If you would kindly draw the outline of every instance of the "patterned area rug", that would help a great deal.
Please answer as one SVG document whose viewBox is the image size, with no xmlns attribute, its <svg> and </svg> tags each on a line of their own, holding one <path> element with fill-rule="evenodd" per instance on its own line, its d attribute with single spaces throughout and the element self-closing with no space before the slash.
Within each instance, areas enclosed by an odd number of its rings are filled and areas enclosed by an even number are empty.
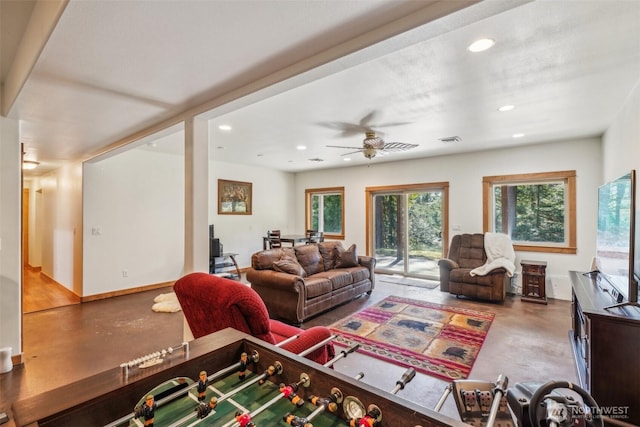
<svg viewBox="0 0 640 427">
<path fill-rule="evenodd" d="M 419 372 L 446 380 L 463 379 L 467 378 L 495 315 L 490 313 L 391 296 L 378 303 L 332 325 L 331 328 L 338 336 L 334 343 L 341 346 L 349 346 L 356 342 L 360 344 L 359 352 L 405 367 L 412 367 Z"/>
</svg>

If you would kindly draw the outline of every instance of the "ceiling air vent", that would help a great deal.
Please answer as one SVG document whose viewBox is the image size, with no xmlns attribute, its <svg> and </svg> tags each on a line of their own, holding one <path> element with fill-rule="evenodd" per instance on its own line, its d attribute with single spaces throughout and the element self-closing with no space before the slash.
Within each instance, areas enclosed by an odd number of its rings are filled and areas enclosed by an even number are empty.
<svg viewBox="0 0 640 427">
<path fill-rule="evenodd" d="M 453 136 L 449 137 L 446 137 L 438 139 L 442 142 L 447 143 L 461 142 L 461 138 L 458 136 Z"/>
<path fill-rule="evenodd" d="M 309 161 L 316 162 L 323 162 L 324 160 L 325 159 L 317 158 L 312 158 L 308 159 Z"/>
</svg>

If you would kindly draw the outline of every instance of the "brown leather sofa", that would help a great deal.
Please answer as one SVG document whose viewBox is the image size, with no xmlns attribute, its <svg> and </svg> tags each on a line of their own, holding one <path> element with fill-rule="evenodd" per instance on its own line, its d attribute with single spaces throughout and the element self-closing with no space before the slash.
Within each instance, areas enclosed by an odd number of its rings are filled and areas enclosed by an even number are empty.
<svg viewBox="0 0 640 427">
<path fill-rule="evenodd" d="M 261 251 L 252 255 L 250 268 L 246 271 L 246 276 L 252 287 L 260 296 L 266 305 L 271 317 L 299 325 L 305 320 L 365 293 L 370 294 L 375 285 L 374 269 L 376 259 L 368 256 L 357 256 L 355 245 L 345 250 L 340 242 L 330 241 L 315 244 L 299 245 L 292 248 L 286 247 Z"/>
<path fill-rule="evenodd" d="M 476 299 L 500 302 L 504 300 L 506 295 L 506 290 L 509 286 L 510 276 L 505 268 L 499 268 L 492 270 L 487 275 L 470 275 L 471 270 L 482 266 L 487 262 L 487 258 L 484 247 L 484 233 L 455 235 L 452 239 L 449 251 L 448 258 L 439 260 L 440 278 L 440 290 L 458 296 L 463 296 Z"/>
</svg>

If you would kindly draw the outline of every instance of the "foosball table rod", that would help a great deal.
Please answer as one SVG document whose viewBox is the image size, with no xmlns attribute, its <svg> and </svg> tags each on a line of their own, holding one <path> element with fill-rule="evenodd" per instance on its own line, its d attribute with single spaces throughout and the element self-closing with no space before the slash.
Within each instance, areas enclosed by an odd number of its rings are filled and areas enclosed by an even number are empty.
<svg viewBox="0 0 640 427">
<path fill-rule="evenodd" d="M 334 340 L 337 336 L 335 334 L 318 343 L 299 353 L 297 354 L 302 357 L 303 357 L 313 352 L 314 351 L 319 349 Z"/>
<path fill-rule="evenodd" d="M 159 400 L 156 402 L 158 407 L 172 401 L 177 397 L 186 393 L 193 388 L 197 387 L 197 383 L 195 383 L 187 388 L 178 391 L 169 395 L 164 398 Z M 242 362 L 238 362 L 228 367 L 218 371 L 208 377 L 207 380 L 212 381 L 240 368 Z M 105 427 L 115 427 L 135 417 L 135 411 L 104 426 Z M 251 356 L 251 360 L 256 364 L 259 360 L 259 356 L 258 352 L 254 350 Z"/>
<path fill-rule="evenodd" d="M 415 369 L 413 368 L 408 368 L 403 374 L 401 378 L 396 382 L 396 386 L 394 388 L 391 392 L 392 394 L 396 394 L 399 390 L 403 390 L 407 383 L 408 384 L 415 377 L 416 373 Z"/>
<path fill-rule="evenodd" d="M 224 394 L 222 394 L 217 398 L 212 398 L 209 405 L 203 402 L 198 405 L 195 412 L 184 417 L 171 424 L 169 427 L 179 426 L 184 424 L 192 419 L 199 418 L 201 419 L 207 417 L 214 408 L 219 404 L 242 391 L 257 382 L 263 381 L 276 374 L 280 375 L 283 371 L 283 365 L 277 361 L 266 369 L 263 374 Z"/>
<path fill-rule="evenodd" d="M 223 427 L 253 427 L 256 425 L 252 422 L 252 418 L 263 412 L 283 398 L 285 397 L 297 406 L 301 406 L 304 402 L 295 393 L 301 385 L 307 388 L 310 384 L 310 378 L 306 373 L 302 373 L 298 382 L 280 388 L 280 394 L 276 396 L 255 410 L 247 414 L 236 413 L 236 419 L 224 424 Z"/>
<path fill-rule="evenodd" d="M 357 351 L 359 349 L 360 345 L 359 343 L 356 343 L 344 350 L 343 350 L 337 355 L 332 359 L 326 362 L 323 366 L 327 367 L 331 367 L 332 366 L 338 361 L 343 358 L 345 358 L 350 354 Z"/>
<path fill-rule="evenodd" d="M 292 426 L 293 427 L 313 427 L 311 421 L 318 415 L 322 413 L 327 409 L 331 412 L 336 412 L 338 407 L 337 405 L 342 402 L 343 398 L 342 392 L 338 388 L 334 387 L 328 397 L 324 398 L 319 398 L 316 396 L 311 396 L 309 399 L 310 402 L 318 406 L 312 413 L 305 417 L 299 417 L 293 414 L 288 413 L 283 416 L 283 421 Z"/>
</svg>

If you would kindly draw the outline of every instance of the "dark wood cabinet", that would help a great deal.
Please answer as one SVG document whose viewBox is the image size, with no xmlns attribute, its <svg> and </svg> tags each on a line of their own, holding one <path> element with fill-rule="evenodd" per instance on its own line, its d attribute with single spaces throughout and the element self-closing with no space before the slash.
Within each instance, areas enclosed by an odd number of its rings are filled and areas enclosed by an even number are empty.
<svg viewBox="0 0 640 427">
<path fill-rule="evenodd" d="M 537 261 L 521 260 L 522 272 L 522 301 L 547 304 L 545 289 L 546 281 L 546 267 L 547 263 L 543 261 Z"/>
<path fill-rule="evenodd" d="M 599 279 L 597 273 L 585 273 L 569 271 L 572 287 L 572 328 L 570 335 L 578 376 L 582 387 L 592 395 L 600 407 L 609 412 L 614 419 L 640 426 L 640 310 L 634 307 L 604 309 L 615 303 L 611 296 L 606 284 Z"/>
</svg>

